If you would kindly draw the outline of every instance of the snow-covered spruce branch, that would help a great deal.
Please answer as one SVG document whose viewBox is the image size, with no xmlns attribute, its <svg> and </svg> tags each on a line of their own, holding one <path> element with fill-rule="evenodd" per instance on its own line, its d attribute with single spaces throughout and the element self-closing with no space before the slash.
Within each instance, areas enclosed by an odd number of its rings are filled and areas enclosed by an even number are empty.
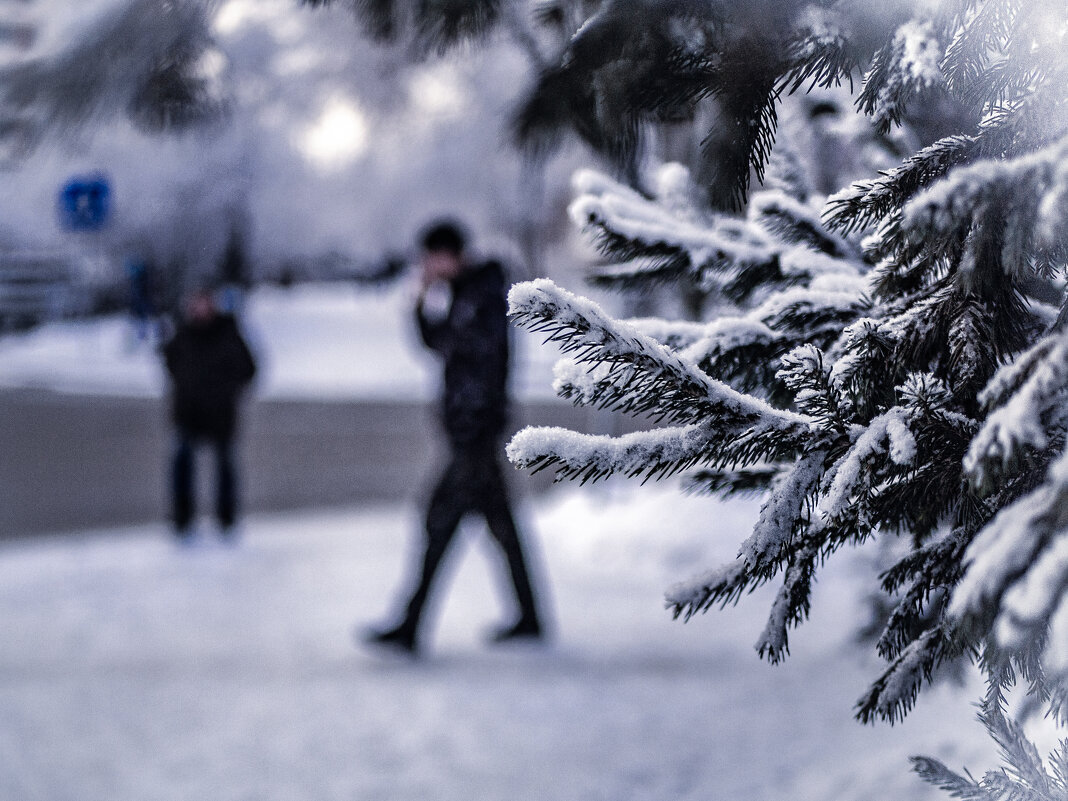
<svg viewBox="0 0 1068 801">
<path fill-rule="evenodd" d="M 797 287 L 775 293 L 747 316 L 761 321 L 777 331 L 790 332 L 807 337 L 818 332 L 826 326 L 836 333 L 865 313 L 870 313 L 871 301 L 864 295 L 867 284 L 863 277 L 855 275 L 834 275 L 817 278 L 807 287 Z"/>
<path fill-rule="evenodd" d="M 952 25 L 953 35 L 946 48 L 944 59 L 943 71 L 952 86 L 959 91 L 966 91 L 982 74 L 992 54 L 997 52 L 1011 34 L 1012 23 L 1022 4 L 1018 2 L 986 2 L 974 4 L 960 4 Z"/>
<path fill-rule="evenodd" d="M 756 643 L 755 647 L 759 655 L 774 664 L 779 663 L 789 652 L 788 629 L 802 622 L 809 614 L 812 582 L 821 552 L 815 544 L 808 543 L 792 554 L 784 573 L 782 584 L 772 605 L 767 622 Z"/>
<path fill-rule="evenodd" d="M 782 657 L 786 649 L 786 627 L 800 622 L 807 609 L 807 596 L 804 591 L 815 568 L 815 559 L 820 553 L 825 522 L 840 517 L 847 506 L 857 501 L 856 496 L 862 486 L 869 486 L 877 473 L 880 458 L 900 467 L 909 464 L 915 456 L 915 441 L 906 424 L 907 412 L 897 407 L 874 419 L 866 429 L 856 427 L 849 433 L 856 438 L 853 446 L 829 470 L 826 461 L 829 452 L 821 449 L 805 455 L 776 482 L 751 535 L 741 547 L 736 562 L 676 586 L 667 594 L 667 603 L 676 616 L 688 618 L 715 605 L 735 601 L 744 589 L 766 581 L 778 571 L 798 536 L 807 529 L 810 555 L 803 559 L 795 555 L 758 647 L 759 651 L 774 661 Z M 821 492 L 820 484 L 830 476 L 830 486 Z M 811 519 L 808 512 L 814 505 L 817 513 Z"/>
<path fill-rule="evenodd" d="M 847 453 L 841 457 L 833 468 L 833 479 L 825 492 L 821 496 L 818 507 L 819 514 L 831 519 L 838 517 L 848 505 L 853 503 L 860 492 L 870 490 L 875 473 L 874 469 L 881 456 L 899 467 L 912 464 L 916 454 L 916 442 L 908 426 L 908 412 L 900 407 L 896 407 L 873 419 L 858 437 Z"/>
<path fill-rule="evenodd" d="M 1051 633 L 1046 655 L 1052 672 L 1068 676 L 1068 586 L 1068 547 L 1065 543 L 1065 533 L 1068 529 L 1068 452 L 1050 466 L 1044 484 L 1001 510 L 971 543 L 965 555 L 966 573 L 953 593 L 948 611 L 950 618 L 960 621 L 995 619 L 994 630 L 998 643 L 1007 648 L 1023 648 L 1048 629 Z M 1050 624 L 1058 620 L 1059 628 Z"/>
<path fill-rule="evenodd" d="M 950 645 L 941 627 L 937 626 L 928 630 L 911 642 L 857 703 L 857 715 L 865 724 L 880 719 L 892 722 L 902 720 L 914 704 L 922 685 L 930 679 L 935 669 L 945 661 L 959 655 Z"/>
<path fill-rule="evenodd" d="M 637 432 L 619 437 L 585 434 L 558 427 L 528 427 L 517 432 L 507 446 L 506 453 L 510 461 L 518 467 L 536 472 L 554 467 L 559 477 L 579 480 L 583 483 L 594 481 L 616 474 L 632 477 L 661 478 L 714 458 L 716 439 L 707 425 L 691 425 Z"/>
<path fill-rule="evenodd" d="M 836 275 L 815 279 L 810 287 L 798 287 L 775 293 L 761 304 L 742 316 L 722 316 L 705 325 L 702 335 L 679 352 L 680 357 L 699 366 L 708 375 L 727 381 L 751 394 L 775 393 L 775 378 L 781 356 L 802 341 L 828 347 L 839 338 L 845 324 L 870 311 L 870 303 L 863 293 L 864 281 L 859 276 Z"/>
<path fill-rule="evenodd" d="M 707 375 L 748 393 L 768 397 L 769 382 L 773 384 L 781 355 L 802 340 L 828 345 L 838 338 L 844 321 L 853 319 L 869 309 L 869 301 L 863 296 L 864 280 L 856 275 L 836 274 L 815 279 L 811 288 L 799 287 L 776 293 L 744 316 L 721 316 L 707 323 L 672 322 L 656 319 L 629 320 L 624 323 L 675 351 L 682 361 L 694 365 Z M 614 364 L 588 368 L 565 359 L 556 369 L 556 392 L 580 405 L 596 405 L 628 412 L 646 410 L 637 405 L 630 386 L 639 373 Z M 626 396 L 630 401 L 615 405 Z"/>
<path fill-rule="evenodd" d="M 810 89 L 817 86 L 827 87 L 841 85 L 843 81 L 853 82 L 851 77 L 856 64 L 847 36 L 848 24 L 842 17 L 840 10 L 834 7 L 809 4 L 803 6 L 795 21 L 796 27 L 795 35 L 786 50 L 791 67 L 782 77 L 781 89 L 791 95 L 807 84 Z"/>
<path fill-rule="evenodd" d="M 778 190 L 768 190 L 754 193 L 746 216 L 750 222 L 765 231 L 777 241 L 789 245 L 801 245 L 811 253 L 822 254 L 827 257 L 826 265 L 835 265 L 837 270 L 847 269 L 839 261 L 846 260 L 860 261 L 862 255 L 856 245 L 826 228 L 818 208 L 801 202 Z"/>
<path fill-rule="evenodd" d="M 769 497 L 762 506 L 759 519 L 752 533 L 740 547 L 737 558 L 732 562 L 676 585 L 666 594 L 666 603 L 675 616 L 687 619 L 718 604 L 727 604 L 737 600 L 746 587 L 765 581 L 774 575 L 781 564 L 787 549 L 805 521 L 807 505 L 821 478 L 827 453 L 821 450 L 805 455 L 776 482 Z"/>
<path fill-rule="evenodd" d="M 916 457 L 916 441 L 907 424 L 911 413 L 907 408 L 896 407 L 874 418 L 865 428 L 856 424 L 838 435 L 853 443 L 833 465 L 828 464 L 828 450 L 816 450 L 802 457 L 775 482 L 754 531 L 741 548 L 734 562 L 674 587 L 667 595 L 667 604 L 676 616 L 688 618 L 715 605 L 735 602 L 743 592 L 765 582 L 781 570 L 785 570 L 782 585 L 757 648 L 761 655 L 776 662 L 788 652 L 787 628 L 799 624 L 807 614 L 811 580 L 821 560 L 845 542 L 863 538 L 872 525 L 867 499 L 876 484 L 884 482 L 890 472 L 905 473 Z M 793 370 L 824 373 L 818 359 L 798 357 Z"/>
<path fill-rule="evenodd" d="M 643 334 L 659 342 L 672 350 L 683 351 L 704 337 L 710 324 L 685 320 L 673 320 L 657 317 L 648 317 L 644 318 L 632 318 L 625 321 Z"/>
<path fill-rule="evenodd" d="M 784 404 L 789 400 L 785 397 L 778 399 L 779 386 L 774 377 L 779 366 L 779 356 L 794 343 L 789 333 L 778 332 L 750 314 L 744 317 L 721 317 L 705 326 L 703 335 L 680 352 L 682 357 L 698 365 L 705 373 L 742 391 Z"/>
<path fill-rule="evenodd" d="M 883 659 L 895 659 L 915 638 L 916 621 L 924 618 L 933 598 L 952 588 L 960 578 L 962 556 L 971 538 L 965 529 L 959 528 L 906 555 L 882 575 L 882 587 L 889 596 L 899 596 L 899 600 L 888 617 L 876 644 L 876 650 Z"/>
<path fill-rule="evenodd" d="M 908 158 L 898 167 L 888 171 L 879 178 L 857 182 L 828 199 L 823 221 L 833 229 L 845 233 L 863 230 L 898 210 L 903 198 L 911 197 L 937 178 L 944 175 L 957 165 L 973 158 L 977 150 L 976 138 L 972 136 L 954 135 L 939 140 Z"/>
<path fill-rule="evenodd" d="M 876 54 L 864 79 L 864 86 L 857 102 L 861 110 L 873 116 L 877 128 L 885 133 L 891 125 L 899 122 L 909 102 L 919 93 L 945 83 L 939 64 L 944 50 L 933 25 L 928 21 L 909 20 L 898 28 L 891 41 Z"/>
<path fill-rule="evenodd" d="M 1002 203 L 1011 196 L 1005 236 L 1011 241 L 1014 235 L 1027 242 L 1032 231 L 1038 231 L 1049 247 L 1068 236 L 1068 220 L 1064 200 L 1068 193 L 1068 136 L 1041 150 L 1007 160 L 987 159 L 954 170 L 911 198 L 903 209 L 902 228 L 915 237 L 943 236 L 969 226 L 977 207 L 996 198 Z M 1012 207 L 1025 205 L 1027 214 L 1012 214 Z M 1011 226 L 1021 226 L 1022 233 L 1014 234 Z"/>
<path fill-rule="evenodd" d="M 735 262 L 767 261 L 772 256 L 772 243 L 769 237 L 737 218 L 709 213 L 699 214 L 689 197 L 689 173 L 680 164 L 667 164 L 657 174 L 658 196 L 650 199 L 594 170 L 579 170 L 573 180 L 576 198 L 569 207 L 569 214 L 576 227 L 596 231 L 602 239 L 602 245 L 611 244 L 604 239 L 610 237 L 626 243 L 635 253 L 641 253 L 642 247 L 666 254 L 683 253 L 691 265 L 700 265 L 718 254 L 719 258 Z"/>
<path fill-rule="evenodd" d="M 719 355 L 735 350 L 761 346 L 766 347 L 783 339 L 782 335 L 771 328 L 754 313 L 741 317 L 721 317 L 701 327 L 701 335 L 693 339 L 680 353 L 680 357 L 698 364 L 714 361 Z"/>
<path fill-rule="evenodd" d="M 1025 574 L 1005 593 L 994 629 L 996 640 L 1001 647 L 1015 651 L 1025 651 L 1031 643 L 1040 642 L 1049 631 L 1047 667 L 1062 677 L 1068 672 L 1068 641 L 1063 624 L 1068 617 L 1068 605 L 1064 602 L 1068 587 L 1068 537 L 1054 536 Z M 1068 502 L 1068 492 L 1062 488 L 1056 503 L 1062 506 Z"/>
<path fill-rule="evenodd" d="M 604 253 L 625 263 L 598 270 L 595 277 L 599 283 L 635 283 L 641 281 L 676 279 L 686 273 L 703 286 L 721 286 L 729 298 L 744 294 L 743 288 L 776 282 L 788 287 L 825 274 L 857 274 L 861 256 L 855 245 L 826 229 L 820 219 L 818 209 L 804 204 L 777 190 L 755 193 L 745 219 L 709 212 L 692 200 L 697 193 L 685 168 L 677 164 L 666 164 L 655 173 L 655 197 L 648 198 L 602 174 L 588 170 L 580 171 L 573 182 L 578 196 L 569 209 L 575 224 L 594 235 Z"/>
<path fill-rule="evenodd" d="M 563 352 L 572 354 L 581 364 L 609 364 L 608 378 L 619 381 L 626 389 L 624 406 L 613 403 L 610 408 L 623 408 L 636 413 L 645 413 L 677 423 L 716 420 L 718 425 L 728 427 L 748 427 L 792 433 L 807 429 L 810 420 L 804 416 L 775 408 L 760 399 L 746 395 L 710 378 L 697 367 L 633 327 L 609 318 L 597 305 L 562 289 L 546 278 L 514 285 L 509 294 L 509 312 L 514 321 L 534 331 L 548 333 L 548 341 L 558 342 Z M 598 402 L 598 397 L 583 395 L 585 402 Z"/>
<path fill-rule="evenodd" d="M 975 485 L 984 486 L 990 483 L 992 471 L 1002 470 L 1019 457 L 1025 448 L 1044 449 L 1049 445 L 1049 423 L 1061 424 L 1064 414 L 1063 408 L 1065 394 L 1068 389 L 1068 332 L 1059 329 L 1039 341 L 1015 361 L 1001 368 L 979 397 L 985 405 L 998 407 L 989 415 L 971 444 L 964 462 L 965 471 Z M 1052 412 L 1057 419 L 1050 421 L 1046 419 Z"/>
</svg>

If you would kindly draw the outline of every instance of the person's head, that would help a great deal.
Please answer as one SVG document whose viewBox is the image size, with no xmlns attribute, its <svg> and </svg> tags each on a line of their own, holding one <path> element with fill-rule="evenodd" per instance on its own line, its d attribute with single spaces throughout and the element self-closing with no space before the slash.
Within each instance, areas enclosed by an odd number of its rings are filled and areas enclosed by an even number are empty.
<svg viewBox="0 0 1068 801">
<path fill-rule="evenodd" d="M 429 280 L 451 280 L 459 275 L 463 268 L 465 260 L 466 234 L 459 224 L 450 220 L 442 220 L 432 224 L 425 229 L 421 238 L 423 271 Z"/>
<path fill-rule="evenodd" d="M 193 325 L 201 325 L 209 322 L 218 315 L 218 307 L 213 293 L 205 288 L 200 288 L 193 291 L 188 297 L 185 304 L 185 319 Z"/>
</svg>

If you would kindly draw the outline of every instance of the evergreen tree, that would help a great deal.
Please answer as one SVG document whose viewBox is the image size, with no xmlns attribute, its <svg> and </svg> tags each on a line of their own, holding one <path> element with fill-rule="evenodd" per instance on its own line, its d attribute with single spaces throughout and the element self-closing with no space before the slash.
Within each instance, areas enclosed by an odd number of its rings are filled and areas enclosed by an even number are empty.
<svg viewBox="0 0 1068 801">
<path fill-rule="evenodd" d="M 1068 456 L 1065 452 L 1065 392 L 1068 382 L 1064 273 L 1068 254 L 1068 19 L 1063 4 L 999 0 L 952 0 L 889 12 L 890 30 L 881 42 L 860 4 L 673 0 L 604 0 L 546 69 L 515 117 L 518 136 L 539 151 L 570 129 L 620 164 L 624 183 L 587 173 L 572 213 L 621 267 L 610 277 L 635 283 L 688 276 L 727 295 L 737 312 L 702 325 L 614 320 L 596 306 L 544 280 L 516 286 L 510 299 L 513 318 L 558 343 L 573 359 L 559 368 L 557 389 L 575 402 L 652 416 L 659 426 L 616 439 L 555 429 L 526 429 L 508 447 L 516 465 L 587 481 L 618 473 L 648 479 L 689 471 L 689 481 L 719 495 L 762 488 L 768 495 L 759 520 L 734 562 L 674 587 L 667 600 L 677 616 L 690 617 L 776 579 L 781 586 L 757 650 L 773 662 L 788 654 L 788 630 L 804 620 L 818 568 L 839 548 L 884 536 L 905 540 L 909 551 L 880 577 L 895 604 L 876 645 L 889 666 L 857 704 L 861 720 L 899 720 L 941 665 L 963 656 L 980 659 L 996 694 L 1019 673 L 1064 718 L 1063 689 L 1068 670 Z M 778 110 L 784 95 L 856 80 L 856 105 L 888 136 L 905 120 L 927 117 L 927 137 L 895 167 L 832 195 L 821 215 L 790 191 L 750 193 L 772 161 Z M 626 176 L 651 121 L 693 118 L 704 101 L 716 109 L 693 185 L 677 167 L 660 170 L 657 189 L 637 192 Z M 486 1 L 470 3 L 363 4 L 413 14 L 459 14 L 437 31 L 450 36 L 479 31 L 511 4 Z M 690 204 L 696 187 L 705 204 Z"/>
<path fill-rule="evenodd" d="M 686 327 L 620 322 L 546 281 L 517 286 L 511 297 L 513 318 L 559 342 L 579 366 L 560 370 L 558 390 L 578 402 L 652 415 L 667 426 L 616 439 L 528 428 L 508 448 L 515 464 L 586 481 L 616 473 L 654 478 L 692 469 L 691 481 L 721 495 L 764 486 L 769 494 L 756 527 L 733 563 L 678 586 L 668 596 L 676 615 L 688 617 L 777 578 L 782 584 L 757 650 L 774 662 L 788 652 L 788 630 L 806 617 L 815 573 L 834 550 L 878 536 L 908 537 L 910 552 L 882 575 L 882 588 L 896 600 L 876 648 L 890 664 L 857 705 L 861 719 L 899 719 L 940 665 L 963 655 L 979 656 L 998 687 L 1019 669 L 1063 716 L 1068 570 L 1064 554 L 1068 506 L 1063 403 L 1067 383 L 1063 294 L 1068 206 L 1068 131 L 1064 9 L 1040 4 L 959 1 L 903 21 L 869 61 L 856 102 L 884 131 L 901 120 L 917 97 L 948 97 L 975 122 L 922 148 L 879 177 L 856 183 L 831 198 L 822 219 L 786 193 L 757 193 L 744 220 L 715 213 L 697 222 L 660 197 L 648 199 L 602 181 L 586 180 L 573 212 L 612 257 L 641 264 L 629 276 L 693 273 L 750 309 L 744 314 Z M 848 80 L 853 68 L 848 20 L 831 6 L 782 6 L 769 72 L 728 107 L 742 109 L 736 157 L 715 153 L 721 179 L 710 187 L 741 203 L 769 160 L 778 97 L 806 83 Z M 705 92 L 735 91 L 720 84 L 749 28 L 702 16 L 706 29 L 727 31 L 722 46 L 685 54 L 675 50 L 654 65 L 659 96 L 675 104 Z M 605 3 L 599 14 L 609 16 L 624 3 Z"/>
</svg>

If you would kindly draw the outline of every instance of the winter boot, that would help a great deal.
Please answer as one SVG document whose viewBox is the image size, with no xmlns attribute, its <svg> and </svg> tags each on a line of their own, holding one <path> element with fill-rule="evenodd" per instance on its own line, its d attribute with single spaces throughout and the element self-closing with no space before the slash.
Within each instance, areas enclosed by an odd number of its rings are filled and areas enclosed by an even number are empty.
<svg viewBox="0 0 1068 801">
<path fill-rule="evenodd" d="M 387 649 L 408 656 L 416 656 L 417 648 L 414 627 L 402 622 L 400 625 L 387 629 L 371 629 L 364 632 L 361 638 L 363 643 L 382 649 Z"/>
<path fill-rule="evenodd" d="M 489 637 L 489 641 L 494 644 L 501 644 L 516 641 L 541 640 L 544 636 L 544 631 L 536 618 L 524 617 L 514 624 L 494 630 Z"/>
</svg>

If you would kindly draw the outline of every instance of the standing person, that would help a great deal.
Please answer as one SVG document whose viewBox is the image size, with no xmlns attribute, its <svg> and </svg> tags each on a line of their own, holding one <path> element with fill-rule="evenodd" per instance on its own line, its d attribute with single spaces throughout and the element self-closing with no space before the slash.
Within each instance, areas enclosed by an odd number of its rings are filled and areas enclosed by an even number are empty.
<svg viewBox="0 0 1068 801">
<path fill-rule="evenodd" d="M 211 292 L 198 289 L 186 302 L 183 321 L 163 348 L 165 364 L 171 379 L 171 410 L 175 431 L 175 447 L 171 469 L 172 517 L 177 537 L 184 541 L 192 537 L 191 525 L 195 513 L 194 482 L 195 447 L 201 443 L 208 443 L 214 452 L 216 469 L 216 515 L 223 537 L 232 536 L 237 510 L 237 493 L 233 447 L 239 399 L 255 374 L 255 362 L 233 316 L 221 313 Z"/>
<path fill-rule="evenodd" d="M 143 341 L 148 339 L 152 330 L 152 323 L 156 313 L 152 296 L 152 289 L 153 271 L 149 262 L 139 256 L 135 256 L 127 262 L 127 273 L 129 281 L 129 287 L 130 313 L 136 338 Z"/>
<path fill-rule="evenodd" d="M 409 598 L 402 620 L 391 628 L 370 630 L 365 638 L 368 643 L 396 648 L 413 654 L 418 649 L 420 622 L 438 570 L 463 516 L 474 511 L 485 519 L 490 533 L 506 559 L 517 608 L 516 619 L 492 634 L 493 642 L 541 638 L 543 631 L 520 539 L 511 510 L 499 460 L 507 410 L 508 342 L 504 272 L 497 261 L 476 262 L 467 257 L 464 231 L 454 222 L 444 221 L 430 226 L 422 236 L 422 286 L 415 312 L 423 343 L 441 357 L 445 371 L 440 415 L 450 452 L 448 464 L 434 489 L 426 512 L 425 545 L 420 574 Z"/>
</svg>

